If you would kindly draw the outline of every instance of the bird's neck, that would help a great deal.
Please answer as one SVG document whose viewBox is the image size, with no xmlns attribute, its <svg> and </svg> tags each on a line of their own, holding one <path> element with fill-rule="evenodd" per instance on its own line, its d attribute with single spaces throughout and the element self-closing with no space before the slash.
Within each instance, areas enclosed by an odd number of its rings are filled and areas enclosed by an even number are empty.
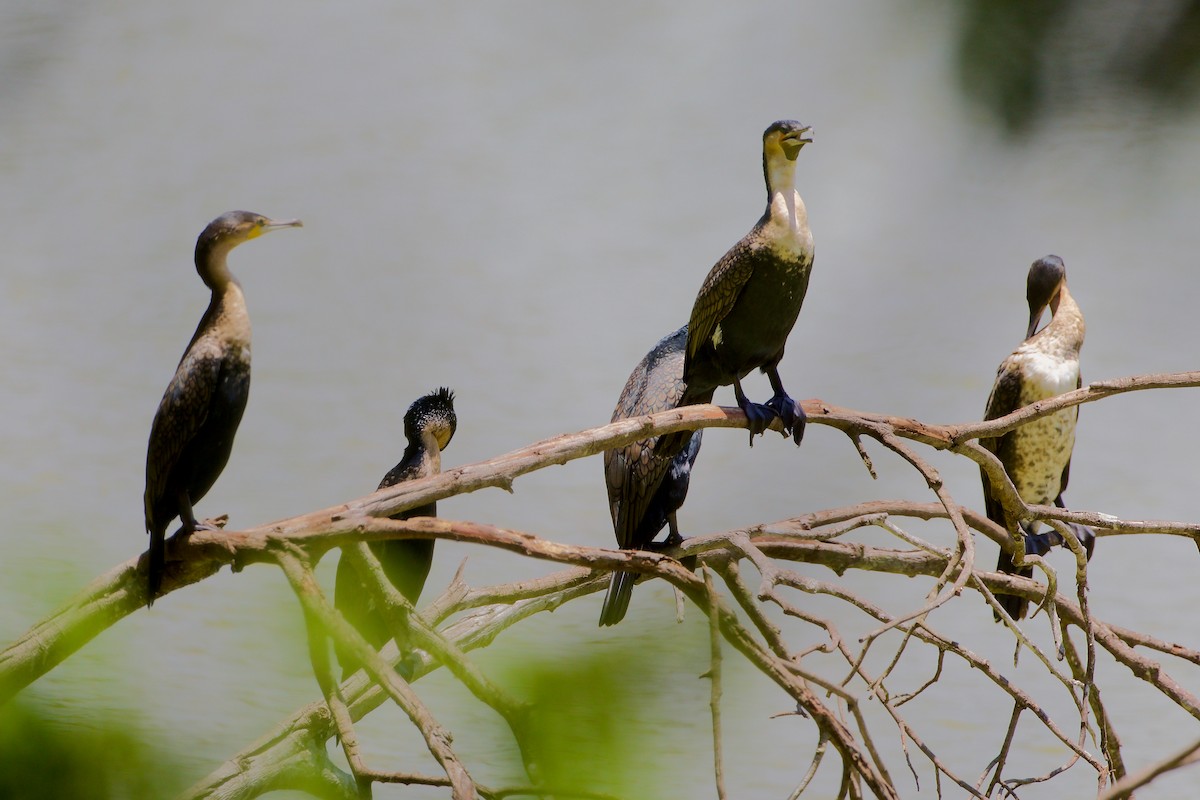
<svg viewBox="0 0 1200 800">
<path fill-rule="evenodd" d="M 227 266 L 227 255 L 232 248 L 228 246 L 202 244 L 198 243 L 195 255 L 195 264 L 198 273 L 206 285 L 213 290 L 214 295 L 224 292 L 227 285 L 237 283 Z"/>
<path fill-rule="evenodd" d="M 440 447 L 436 438 L 432 433 L 422 435 L 423 455 L 423 462 L 422 464 L 425 474 L 432 475 L 440 473 L 441 469 Z"/>
<path fill-rule="evenodd" d="M 215 336 L 229 345 L 239 347 L 239 353 L 248 361 L 252 333 L 250 319 L 243 292 L 236 280 L 231 277 L 218 288 L 213 287 L 209 305 L 193 337 L 193 342 L 203 336 L 210 337 Z"/>
<path fill-rule="evenodd" d="M 409 443 L 402 458 L 402 462 L 408 469 L 417 468 L 417 474 L 422 477 L 437 474 L 441 471 L 440 448 L 436 438 L 432 433 L 422 435 L 419 441 Z"/>
<path fill-rule="evenodd" d="M 244 345 L 248 348 L 251 337 L 251 330 L 249 316 L 241 286 L 228 269 L 226 257 L 231 247 L 211 246 L 198 244 L 195 256 L 196 269 L 205 284 L 210 288 L 212 293 L 209 307 L 201 324 L 201 329 L 210 327 L 228 341 Z"/>
<path fill-rule="evenodd" d="M 806 235 L 808 229 L 806 208 L 795 187 L 796 161 L 788 158 L 779 151 L 764 153 L 764 173 L 768 196 L 767 218 L 771 225 L 782 229 L 793 235 Z"/>
<path fill-rule="evenodd" d="M 794 236 L 802 235 L 808 231 L 807 215 L 806 208 L 797 191 L 790 187 L 786 190 L 772 192 L 769 197 L 768 214 L 769 222 L 774 226 L 781 228 Z"/>
<path fill-rule="evenodd" d="M 1086 331 L 1085 320 L 1079 307 L 1065 285 L 1059 291 L 1057 307 L 1052 310 L 1052 318 L 1043 330 L 1034 337 L 1043 341 L 1042 347 L 1065 356 L 1077 356 L 1081 349 Z"/>
</svg>

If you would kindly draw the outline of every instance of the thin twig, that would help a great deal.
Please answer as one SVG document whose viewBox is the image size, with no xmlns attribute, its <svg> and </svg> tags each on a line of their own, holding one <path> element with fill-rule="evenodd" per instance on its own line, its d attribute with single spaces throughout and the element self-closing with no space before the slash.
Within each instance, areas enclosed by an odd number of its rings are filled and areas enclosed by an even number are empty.
<svg viewBox="0 0 1200 800">
<path fill-rule="evenodd" d="M 309 567 L 289 546 L 277 549 L 276 558 L 302 604 L 306 613 L 311 615 L 356 658 L 406 714 L 422 734 L 431 753 L 445 771 L 452 788 L 452 797 L 456 800 L 469 800 L 476 797 L 474 782 L 448 744 L 452 738 L 434 719 L 411 688 L 340 615 L 324 597 Z"/>
<path fill-rule="evenodd" d="M 1145 768 L 1137 773 L 1124 777 L 1099 796 L 1096 800 L 1125 800 L 1132 797 L 1135 790 L 1148 784 L 1161 775 L 1185 765 L 1200 763 L 1200 739 L 1160 761 Z"/>
<path fill-rule="evenodd" d="M 703 572 L 705 588 L 710 598 L 708 619 L 710 638 L 710 666 L 708 672 L 701 676 L 709 678 L 711 687 L 710 696 L 710 707 L 712 719 L 715 785 L 719 800 L 726 800 L 727 796 L 723 768 L 723 753 L 720 703 L 722 691 L 721 684 L 721 639 L 718 608 L 715 589 L 713 585 L 711 568 L 704 567 Z"/>
<path fill-rule="evenodd" d="M 419 616 L 380 581 L 380 593 L 414 647 L 414 678 L 444 662 L 466 686 L 508 718 L 520 720 L 521 711 L 463 656 L 516 622 L 600 589 L 610 570 L 621 569 L 663 579 L 705 613 L 719 655 L 718 635 L 786 692 L 816 724 L 821 744 L 832 743 L 842 758 L 844 797 L 897 795 L 863 711 L 863 698 L 849 689 L 859 679 L 891 715 L 913 778 L 909 742 L 916 742 L 931 761 L 939 795 L 943 776 L 957 780 L 898 712 L 899 705 L 935 686 L 944 659 L 957 658 L 1014 700 L 1013 724 L 992 784 L 1008 795 L 1025 782 L 1049 780 L 1080 761 L 1092 766 L 1103 784 L 1111 772 L 1126 793 L 1143 784 L 1123 775 L 1119 741 L 1095 683 L 1098 658 L 1103 652 L 1190 715 L 1200 719 L 1200 701 L 1145 651 L 1174 655 L 1183 663 L 1200 664 L 1200 652 L 1099 621 L 1089 608 L 1085 552 L 1065 523 L 1092 524 L 1102 536 L 1159 534 L 1187 536 L 1200 542 L 1200 524 L 1123 520 L 1105 514 L 1024 504 L 993 455 L 976 443 L 1063 408 L 1133 390 L 1200 385 L 1200 372 L 1102 382 L 1025 408 L 1000 419 L 962 425 L 931 425 L 908 419 L 841 409 L 812 399 L 803 404 L 811 421 L 845 431 L 874 475 L 862 438 L 875 438 L 922 475 L 938 502 L 877 501 L 691 540 L 664 554 L 569 546 L 520 531 L 446 519 L 397 522 L 380 518 L 430 501 L 487 487 L 510 488 L 519 475 L 667 432 L 704 427 L 745 427 L 742 412 L 710 406 L 688 407 L 551 439 L 487 461 L 454 469 L 434 478 L 412 481 L 345 504 L 243 531 L 200 532 L 170 541 L 167 591 L 204 579 L 221 567 L 273 561 L 283 568 L 302 603 L 310 633 L 310 659 L 326 700 L 295 717 L 214 779 L 233 797 L 250 796 L 254 779 L 237 782 L 254 765 L 275 764 L 279 774 L 323 774 L 330 796 L 346 796 L 347 784 L 320 757 L 328 737 L 337 730 L 356 773 L 370 780 L 452 785 L 456 798 L 476 789 L 431 717 L 423 718 L 411 689 L 369 645 L 362 654 L 368 673 L 334 685 L 323 630 L 357 650 L 366 645 L 319 593 L 307 563 L 338 545 L 365 552 L 362 542 L 404 538 L 450 539 L 551 561 L 569 567 L 542 579 L 472 590 L 458 580 Z M 962 644 L 938 635 L 927 626 L 930 613 L 966 590 L 977 592 L 993 607 L 996 590 L 1043 603 L 1057 648 L 1071 671 L 1064 676 L 1010 619 L 1010 631 L 1065 687 L 1079 711 L 1079 737 L 1069 736 L 1027 693 Z M 0 654 L 0 703 L 103 630 L 144 605 L 144 567 L 133 558 L 106 574 Z M 1022 537 L 957 504 L 934 467 L 913 448 L 914 443 L 966 457 L 982 468 L 1011 519 L 1043 521 L 1058 531 L 1076 558 L 1076 596 L 1060 596 L 1056 573 L 1035 556 L 1023 559 L 1044 573 L 1046 582 L 976 569 L 973 530 L 987 536 L 1021 561 Z M 371 770 L 355 755 L 353 721 L 387 697 L 413 713 L 434 754 L 442 736 L 444 778 Z M 933 583 L 920 609 L 886 614 L 840 584 L 810 579 L 779 565 L 787 561 L 921 577 Z M 1071 751 L 1066 763 L 1037 778 L 1003 780 L 1004 762 L 1016 728 L 1035 719 Z M 800 666 L 800 657 L 789 655 L 788 631 L 770 622 L 760 606 L 767 601 L 824 632 L 824 643 L 804 651 L 844 659 L 850 671 L 841 685 Z M 826 595 L 872 616 L 879 624 L 854 651 L 831 621 L 804 611 L 784 598 L 787 588 Z M 909 695 L 892 701 L 885 683 L 918 641 L 939 651 L 935 677 Z M 942 549 L 906 534 L 890 518 L 949 519 L 955 535 L 954 547 Z M 873 643 L 894 628 L 903 638 L 880 675 L 873 677 L 861 668 Z M 869 523 L 886 528 L 912 550 L 887 550 L 861 545 L 848 534 Z M 717 571 L 752 623 L 747 627 L 715 590 L 709 569 Z M 740 579 L 739 560 L 748 559 L 763 578 L 756 598 Z M 713 701 L 718 792 L 724 795 L 719 708 Z M 1197 758 L 1193 750 L 1152 767 L 1145 781 Z M 1083 748 L 1095 718 L 1105 761 Z M 671 557 L 695 556 L 705 571 L 699 579 Z M 516 796 L 521 789 L 477 789 L 485 797 Z M 1071 626 L 1081 629 L 1087 645 L 1081 655 L 1070 635 Z M 720 699 L 719 662 L 715 660 L 714 699 Z M 833 703 L 821 702 L 811 687 L 828 691 Z"/>
<path fill-rule="evenodd" d="M 824 731 L 821 731 L 818 742 L 814 750 L 811 762 L 808 770 L 801 780 L 799 784 L 789 797 L 788 800 L 798 800 L 814 778 L 826 752 L 828 743 L 828 739 Z"/>
</svg>

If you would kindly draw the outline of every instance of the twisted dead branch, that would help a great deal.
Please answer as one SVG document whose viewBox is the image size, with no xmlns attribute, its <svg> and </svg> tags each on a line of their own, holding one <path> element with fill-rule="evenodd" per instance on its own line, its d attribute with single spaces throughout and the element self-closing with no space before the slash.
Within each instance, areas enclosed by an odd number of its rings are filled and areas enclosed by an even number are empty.
<svg viewBox="0 0 1200 800">
<path fill-rule="evenodd" d="M 620 569 L 667 581 L 710 622 L 714 770 L 718 796 L 726 796 L 720 728 L 722 640 L 769 678 L 816 728 L 818 743 L 792 797 L 808 788 L 830 747 L 841 758 L 841 796 L 900 797 L 877 726 L 863 711 L 868 702 L 884 709 L 914 782 L 920 780 L 911 743 L 932 772 L 939 797 L 944 779 L 972 796 L 1016 795 L 1023 784 L 1051 781 L 1072 768 L 1091 769 L 1103 797 L 1123 797 L 1163 773 L 1195 762 L 1196 745 L 1129 775 L 1117 730 L 1096 682 L 1098 660 L 1109 659 L 1189 715 L 1200 720 L 1200 702 L 1152 653 L 1185 667 L 1200 665 L 1200 651 L 1098 620 L 1089 608 L 1086 554 L 1066 523 L 1090 524 L 1105 536 L 1161 534 L 1200 538 L 1200 524 L 1138 520 L 1022 503 L 995 457 L 975 442 L 1061 409 L 1128 391 L 1200 386 L 1200 372 L 1131 377 L 1092 385 L 987 422 L 944 425 L 843 409 L 813 399 L 803 404 L 811 422 L 841 430 L 874 475 L 862 439 L 873 439 L 923 477 L 934 501 L 873 501 L 692 539 L 666 554 L 566 545 L 537 535 L 474 522 L 423 518 L 395 522 L 387 516 L 418 505 L 487 487 L 510 489 L 518 476 L 652 436 L 698 427 L 746 427 L 740 410 L 698 405 L 556 437 L 490 460 L 388 488 L 341 505 L 241 531 L 203 531 L 169 540 L 166 591 L 180 590 L 228 565 L 236 570 L 261 562 L 283 569 L 296 594 L 309 630 L 311 659 L 323 700 L 307 706 L 188 791 L 188 798 L 249 798 L 282 786 L 315 785 L 331 797 L 354 797 L 377 781 L 447 786 L 453 798 L 518 796 L 603 797 L 587 789 L 540 785 L 491 787 L 480 784 L 450 745 L 450 736 L 427 711 L 411 684 L 442 665 L 505 721 L 520 746 L 529 711 L 471 661 L 470 653 L 521 621 L 603 588 L 608 571 Z M 365 541 L 432 537 L 498 548 L 567 567 L 537 580 L 482 588 L 467 587 L 459 577 L 419 614 L 386 582 Z M 145 575 L 140 559 L 132 559 L 102 576 L 0 653 L 0 702 L 7 700 L 122 617 L 143 607 Z M 937 690 L 946 660 L 961 662 L 1013 702 L 1013 711 L 995 758 L 981 777 L 970 782 L 901 711 L 903 705 Z M 1046 580 L 982 571 L 975 562 L 975 534 L 984 535 L 1020 558 L 1020 541 L 956 499 L 917 446 L 959 454 L 984 469 L 1012 518 L 1043 521 L 1057 530 L 1074 556 L 1074 581 L 1061 579 L 1045 559 L 1025 557 Z M 995 609 L 998 591 L 1028 598 L 1045 611 L 1023 627 L 1007 618 L 1004 628 L 1034 657 L 1075 711 L 1072 721 L 1053 718 L 1043 698 L 1015 683 L 1000 668 L 930 625 L 933 614 L 958 598 L 976 594 Z M 324 598 L 311 567 L 334 547 L 343 547 L 399 637 L 414 649 L 404 655 L 404 678 L 395 668 L 402 658 L 394 643 L 376 653 Z M 388 700 L 405 710 L 444 774 L 422 775 L 366 765 L 353 723 Z M 789 565 L 820 565 L 840 576 L 849 570 L 924 578 L 931 583 L 923 601 L 911 608 L 880 608 L 838 581 L 816 580 Z M 1046 773 L 1023 777 L 1009 775 L 1012 741 L 1031 723 L 1062 745 L 1066 760 Z M 831 620 L 803 610 L 790 594 L 826 595 L 875 624 L 861 639 L 849 641 Z M 915 649 L 936 652 L 936 672 L 912 691 L 895 692 L 896 669 Z M 355 654 L 366 668 L 338 686 L 328 658 L 328 636 Z M 908 531 L 904 520 L 943 521 L 953 534 L 947 547 Z M 887 531 L 900 545 L 892 550 L 853 540 L 866 527 Z M 336 735 L 352 774 L 333 766 L 324 747 Z M 1029 633 L 1043 617 L 1054 646 L 1048 653 Z M 864 667 L 871 651 L 891 647 L 878 672 Z M 783 612 L 788 625 L 775 624 L 763 610 L 771 604 Z M 801 650 L 790 644 L 802 633 L 819 641 Z M 696 559 L 701 577 L 680 565 L 684 557 Z M 759 573 L 757 589 L 743 577 L 745 566 Z M 721 577 L 726 596 L 714 586 L 713 575 Z M 1073 597 L 1059 590 L 1073 583 Z"/>
</svg>

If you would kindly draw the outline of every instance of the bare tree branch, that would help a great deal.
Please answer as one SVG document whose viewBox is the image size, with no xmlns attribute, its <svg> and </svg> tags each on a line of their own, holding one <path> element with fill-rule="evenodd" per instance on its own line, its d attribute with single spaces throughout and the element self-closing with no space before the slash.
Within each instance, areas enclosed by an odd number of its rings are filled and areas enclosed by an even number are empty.
<svg viewBox="0 0 1200 800">
<path fill-rule="evenodd" d="M 1200 761 L 1200 741 L 1195 741 L 1181 750 L 1133 775 L 1126 776 L 1100 794 L 1099 800 L 1124 800 L 1132 797 L 1135 790 L 1148 784 L 1160 775 L 1183 766 L 1191 765 Z"/>
<path fill-rule="evenodd" d="M 683 408 L 549 439 L 489 460 L 394 486 L 337 506 L 239 531 L 202 531 L 169 540 L 168 592 L 212 576 L 223 565 L 273 564 L 284 571 L 299 600 L 308 630 L 313 671 L 324 700 L 306 707 L 188 791 L 186 798 L 250 798 L 276 788 L 297 788 L 330 798 L 356 797 L 376 781 L 446 786 L 454 798 L 536 796 L 603 798 L 597 791 L 537 785 L 494 787 L 478 785 L 412 687 L 394 668 L 402 657 L 394 643 L 376 653 L 326 600 L 310 568 L 328 549 L 342 547 L 404 646 L 404 673 L 414 681 L 442 666 L 505 721 L 520 747 L 530 712 L 467 657 L 515 624 L 604 588 L 608 572 L 618 569 L 665 581 L 709 621 L 713 763 L 718 796 L 727 796 L 721 730 L 722 639 L 777 686 L 816 727 L 817 745 L 792 797 L 803 794 L 830 751 L 841 759 L 840 797 L 900 797 L 879 742 L 883 730 L 890 730 L 919 789 L 923 756 L 940 797 L 943 779 L 973 796 L 1016 796 L 1023 784 L 1053 781 L 1068 770 L 1092 770 L 1105 798 L 1125 797 L 1166 772 L 1200 760 L 1200 743 L 1129 775 L 1115 722 L 1101 698 L 1100 673 L 1114 692 L 1112 670 L 1097 671 L 1101 660 L 1125 666 L 1123 679 L 1141 682 L 1193 718 L 1200 719 L 1200 701 L 1155 656 L 1171 656 L 1175 670 L 1200 666 L 1200 651 L 1098 620 L 1088 602 L 1087 554 L 1069 524 L 1090 524 L 1101 535 L 1176 535 L 1200 541 L 1200 525 L 1187 522 L 1119 519 L 1102 513 L 1023 504 L 1000 464 L 977 440 L 1000 435 L 1032 419 L 1124 392 L 1200 386 L 1200 372 L 1102 381 L 990 421 L 945 425 L 839 408 L 814 399 L 803 404 L 810 421 L 843 431 L 873 477 L 876 473 L 862 440 L 874 439 L 922 477 L 932 496 L 929 502 L 883 499 L 695 538 L 661 553 L 567 545 L 527 532 L 474 522 L 424 518 L 396 522 L 387 516 L 435 500 L 488 487 L 510 488 L 520 475 L 658 435 L 704 427 L 746 427 L 741 411 L 708 405 Z M 116 566 L 0 653 L 0 704 L 114 623 L 145 606 L 145 573 L 138 557 Z M 562 566 L 541 578 L 488 587 L 468 587 L 457 574 L 449 587 L 418 613 L 389 583 L 365 542 L 411 538 L 444 539 L 504 550 Z M 907 702 L 937 693 L 946 663 L 966 665 L 989 690 L 1011 698 L 1013 712 L 995 758 L 973 786 L 901 710 Z M 1023 554 L 1022 536 L 959 504 L 920 446 L 966 458 L 983 469 L 1012 520 L 1037 520 L 1053 527 L 1074 557 L 1074 586 L 1044 558 Z M 389 699 L 405 710 L 446 775 L 377 770 L 362 760 L 354 722 Z M 950 603 L 977 594 L 988 635 L 1005 635 L 1034 656 L 1050 687 L 1029 691 L 961 642 L 939 633 L 930 623 Z M 914 577 L 928 584 L 926 595 L 910 607 L 880 608 L 839 580 L 818 580 L 792 567 L 796 564 L 821 565 L 840 577 L 849 570 Z M 1064 761 L 1031 777 L 1016 777 L 1011 743 L 1030 726 L 1038 726 L 1065 749 Z M 873 626 L 858 640 L 846 638 L 832 619 L 800 606 L 793 594 L 823 595 Z M 976 564 L 975 534 L 988 537 L 1044 579 L 985 571 Z M 989 624 L 997 592 L 1025 597 L 1047 611 L 1023 623 Z M 329 636 L 350 650 L 366 668 L 338 685 L 329 660 Z M 899 666 L 921 651 L 937 656 L 931 674 L 916 686 L 898 686 Z M 336 734 L 355 774 L 353 778 L 330 764 L 325 745 Z M 891 535 L 895 549 L 868 545 L 858 533 L 872 527 Z M 904 520 L 942 521 L 931 538 L 905 531 Z M 1052 717 L 1044 691 L 1066 693 L 1068 711 Z M 1033 636 L 1043 623 L 1054 645 L 1048 653 Z M 700 565 L 699 577 L 680 563 L 685 557 Z M 783 611 L 783 624 L 767 615 L 771 604 Z M 877 704 L 887 716 L 864 714 L 867 704 Z M 757 586 L 743 577 L 746 566 L 758 572 Z M 796 647 L 797 629 L 810 640 Z"/>
<path fill-rule="evenodd" d="M 451 736 L 438 724 L 412 689 L 375 651 L 324 597 L 309 566 L 293 550 L 289 544 L 277 549 L 276 558 L 301 602 L 305 612 L 318 622 L 359 660 L 371 676 L 406 714 L 422 734 L 431 753 L 445 771 L 453 792 L 453 800 L 470 800 L 476 796 L 474 782 L 450 747 Z"/>
<path fill-rule="evenodd" d="M 709 596 L 710 666 L 709 671 L 700 677 L 708 677 L 711 683 L 710 704 L 713 732 L 714 772 L 718 800 L 726 800 L 727 796 L 723 767 L 723 753 L 720 702 L 722 693 L 721 686 L 721 656 L 719 616 L 717 610 L 716 594 L 712 579 L 712 571 L 706 566 L 703 570 L 705 588 Z"/>
</svg>

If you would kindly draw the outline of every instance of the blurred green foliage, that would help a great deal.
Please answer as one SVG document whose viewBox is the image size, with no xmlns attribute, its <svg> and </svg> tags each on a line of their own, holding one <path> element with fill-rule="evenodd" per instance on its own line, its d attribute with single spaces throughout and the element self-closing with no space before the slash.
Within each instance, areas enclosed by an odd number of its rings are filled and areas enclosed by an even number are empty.
<svg viewBox="0 0 1200 800">
<path fill-rule="evenodd" d="M 0 797 L 4 800 L 43 800 L 47 798 L 88 798 L 92 800 L 159 798 L 164 796 L 164 778 L 170 767 L 159 754 L 153 753 L 140 739 L 137 731 L 115 722 L 85 729 L 60 723 L 45 709 L 27 702 L 14 701 L 0 708 Z"/>
<path fill-rule="evenodd" d="M 531 772 L 541 785 L 561 791 L 564 797 L 573 791 L 583 796 L 609 796 L 626 800 L 671 796 L 664 771 L 654 768 L 653 750 L 662 751 L 663 742 L 650 740 L 651 731 L 662 731 L 662 721 L 671 715 L 653 686 L 682 679 L 696 681 L 699 705 L 707 703 L 707 684 L 694 678 L 707 664 L 692 672 L 682 671 L 676 656 L 664 656 L 663 647 L 633 640 L 616 648 L 599 648 L 572 653 L 570 658 L 549 658 L 533 662 L 526 660 L 510 665 L 504 683 L 520 687 L 522 698 L 531 704 L 532 714 L 526 730 L 522 731 L 523 749 L 532 763 Z"/>
<path fill-rule="evenodd" d="M 1130 102 L 1143 102 L 1165 115 L 1191 112 L 1200 86 L 1200 0 L 1163 0 L 1149 8 L 1122 0 L 965 0 L 959 5 L 961 18 L 957 47 L 957 70 L 964 95 L 988 112 L 1008 135 L 1018 136 L 1035 130 L 1040 123 L 1085 106 L 1107 106 L 1126 114 L 1135 108 Z"/>
<path fill-rule="evenodd" d="M 1046 62 L 1053 45 L 1048 40 L 1063 15 L 1069 0 L 1048 0 L 1044 3 L 1008 2 L 1001 0 L 975 0 L 967 3 L 961 33 L 958 62 L 961 83 L 966 94 L 991 111 L 1005 129 L 1011 132 L 1023 130 L 1041 112 L 1046 93 Z"/>
</svg>

